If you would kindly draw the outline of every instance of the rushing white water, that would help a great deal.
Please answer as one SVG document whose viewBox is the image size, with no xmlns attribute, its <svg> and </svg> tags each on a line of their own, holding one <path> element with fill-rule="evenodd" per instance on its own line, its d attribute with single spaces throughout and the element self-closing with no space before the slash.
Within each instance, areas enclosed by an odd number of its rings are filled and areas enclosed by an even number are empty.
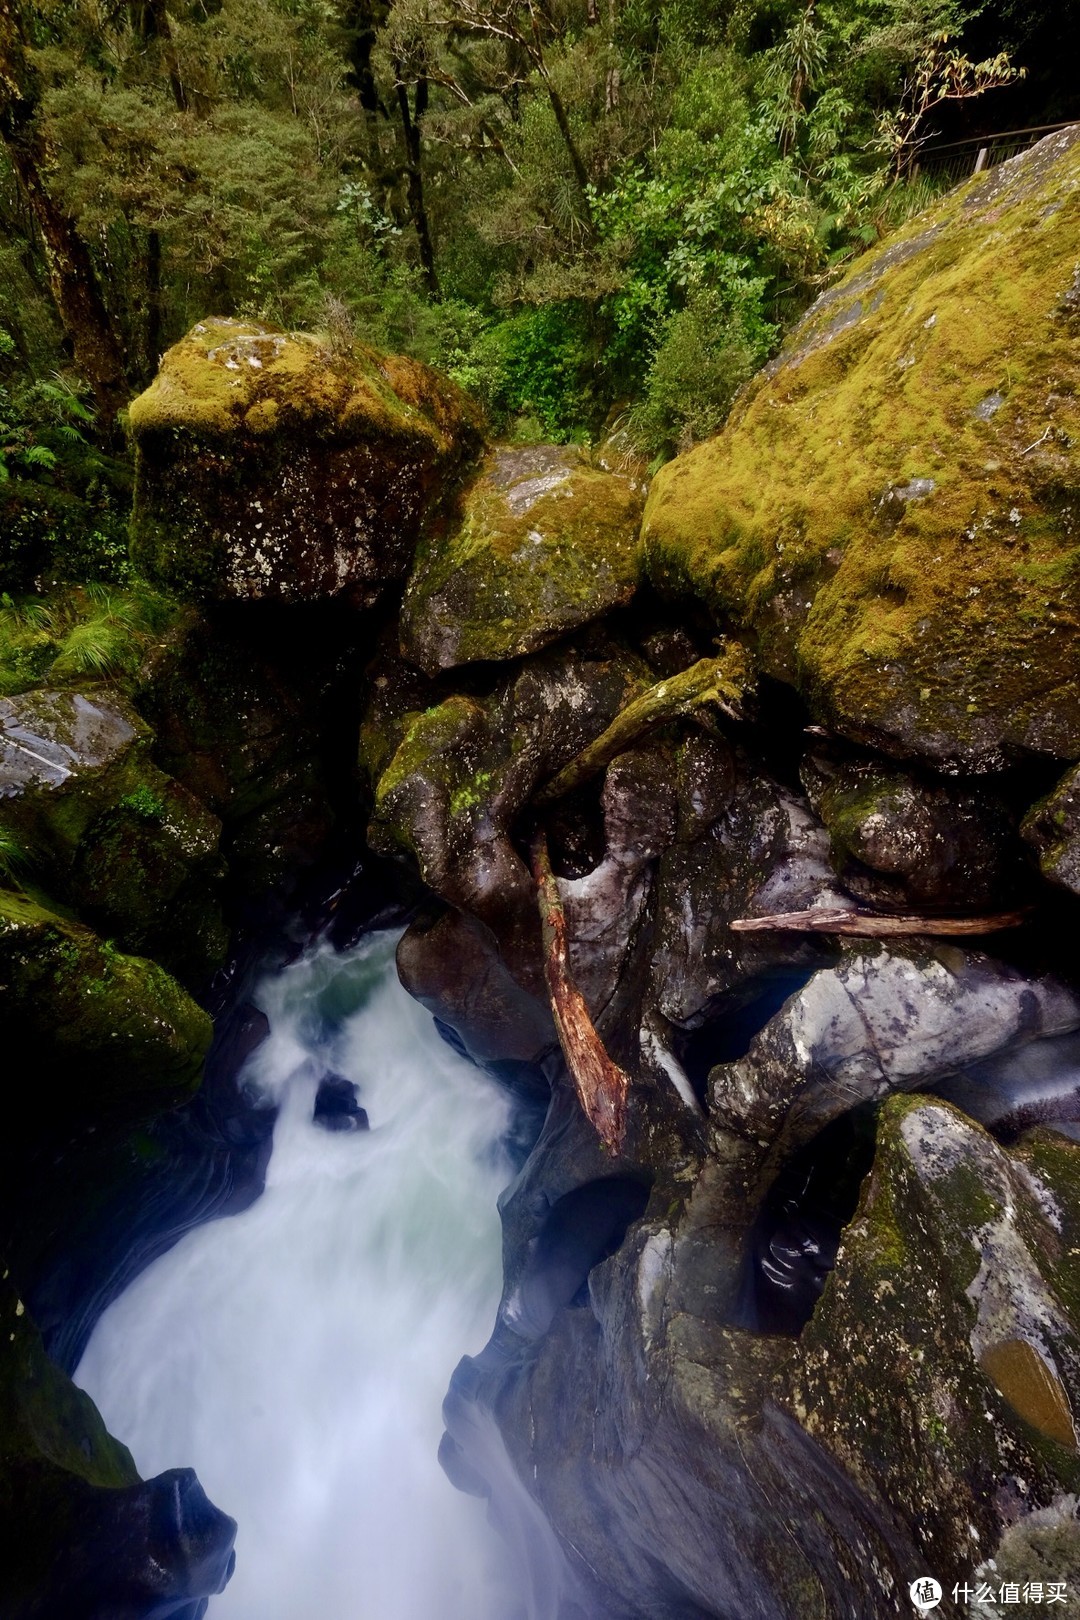
<svg viewBox="0 0 1080 1620">
<path fill-rule="evenodd" d="M 499 1143 L 509 1119 L 505 1096 L 439 1039 L 430 1019 L 401 989 L 392 968 L 393 941 L 383 934 L 342 956 L 322 946 L 263 983 L 259 997 L 272 1029 L 247 1072 L 280 1103 L 265 1193 L 246 1213 L 196 1229 L 140 1276 L 101 1318 L 77 1374 L 114 1433 L 128 1444 L 144 1477 L 174 1466 L 193 1465 L 210 1499 L 239 1520 L 236 1572 L 224 1595 L 211 1601 L 210 1620 L 502 1620 L 512 1610 L 500 1547 L 480 1501 L 455 1492 L 437 1465 L 441 1401 L 457 1358 L 481 1347 L 492 1325 L 500 1284 L 500 1238 L 495 1198 L 510 1172 Z M 330 1133 L 310 1122 L 318 1077 L 330 1069 L 357 1083 L 371 1132 Z"/>
</svg>

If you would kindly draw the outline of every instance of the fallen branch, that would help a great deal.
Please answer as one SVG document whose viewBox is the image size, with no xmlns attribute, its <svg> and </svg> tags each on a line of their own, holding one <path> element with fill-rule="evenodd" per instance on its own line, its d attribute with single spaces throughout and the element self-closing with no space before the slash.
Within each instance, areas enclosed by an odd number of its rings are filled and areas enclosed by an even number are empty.
<svg viewBox="0 0 1080 1620">
<path fill-rule="evenodd" d="M 1023 910 L 966 918 L 938 918 L 867 913 L 851 909 L 812 910 L 737 919 L 730 924 L 732 931 L 745 932 L 784 931 L 838 934 L 867 937 L 894 937 L 918 935 L 947 936 L 980 935 L 1020 926 L 1027 920 L 1028 912 Z"/>
<path fill-rule="evenodd" d="M 730 643 L 717 658 L 700 660 L 688 669 L 651 687 L 627 705 L 597 739 L 590 743 L 534 796 L 536 806 L 550 805 L 604 769 L 609 763 L 655 727 L 704 705 L 715 705 L 731 718 L 740 718 L 740 704 L 751 681 L 746 652 L 739 643 Z"/>
<path fill-rule="evenodd" d="M 565 914 L 551 865 L 545 834 L 542 829 L 535 834 L 530 851 L 542 926 L 545 975 L 558 1037 L 583 1110 L 606 1146 L 615 1154 L 621 1149 L 625 1128 L 625 1110 L 630 1078 L 610 1059 L 596 1031 L 583 996 L 571 976 Z"/>
</svg>

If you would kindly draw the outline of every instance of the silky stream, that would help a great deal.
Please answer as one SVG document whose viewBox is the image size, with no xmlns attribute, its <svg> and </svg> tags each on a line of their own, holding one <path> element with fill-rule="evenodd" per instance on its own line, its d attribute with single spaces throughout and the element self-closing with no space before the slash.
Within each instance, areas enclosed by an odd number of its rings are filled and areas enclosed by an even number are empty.
<svg viewBox="0 0 1080 1620">
<path fill-rule="evenodd" d="M 341 955 L 322 944 L 262 982 L 256 998 L 270 1021 L 270 1035 L 249 1061 L 244 1078 L 279 1106 L 265 1192 L 245 1213 L 195 1229 L 141 1275 L 102 1315 L 76 1375 L 146 1477 L 173 1466 L 193 1465 L 209 1497 L 239 1521 L 236 1572 L 224 1595 L 210 1601 L 209 1620 L 503 1620 L 521 1611 L 484 1503 L 454 1491 L 437 1464 L 442 1399 L 458 1357 L 481 1348 L 491 1328 L 500 1292 L 500 1234 L 495 1199 L 512 1172 L 503 1147 L 510 1106 L 496 1085 L 441 1042 L 429 1016 L 400 989 L 393 967 L 393 939 L 384 933 Z M 317 1083 L 330 1072 L 356 1083 L 371 1130 L 331 1132 L 312 1122 Z"/>
</svg>

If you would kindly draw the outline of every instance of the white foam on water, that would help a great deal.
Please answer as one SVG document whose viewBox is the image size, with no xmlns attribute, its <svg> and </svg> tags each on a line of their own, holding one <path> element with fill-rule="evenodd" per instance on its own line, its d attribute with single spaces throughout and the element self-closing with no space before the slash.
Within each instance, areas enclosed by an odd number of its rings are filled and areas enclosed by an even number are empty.
<svg viewBox="0 0 1080 1620">
<path fill-rule="evenodd" d="M 458 1357 L 481 1349 L 492 1326 L 500 1289 L 500 1234 L 495 1200 L 511 1171 L 500 1145 L 510 1111 L 499 1088 L 441 1042 L 428 1015 L 400 989 L 393 967 L 393 939 L 382 934 L 341 955 L 322 945 L 262 983 L 258 996 L 272 1030 L 246 1072 L 280 1104 L 265 1192 L 247 1212 L 195 1229 L 141 1275 L 101 1317 L 76 1375 L 147 1478 L 169 1467 L 193 1465 L 210 1499 L 239 1521 L 236 1574 L 223 1596 L 210 1600 L 209 1620 L 505 1620 L 516 1608 L 502 1550 L 481 1502 L 454 1491 L 437 1464 L 442 1399 Z M 371 1132 L 327 1132 L 310 1120 L 318 1078 L 329 1069 L 357 1083 Z"/>
</svg>

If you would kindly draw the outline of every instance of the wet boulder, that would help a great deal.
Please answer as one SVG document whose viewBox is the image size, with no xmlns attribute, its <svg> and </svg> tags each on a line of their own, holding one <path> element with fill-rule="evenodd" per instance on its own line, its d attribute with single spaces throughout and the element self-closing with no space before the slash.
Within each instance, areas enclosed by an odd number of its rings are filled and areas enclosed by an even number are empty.
<svg viewBox="0 0 1080 1620">
<path fill-rule="evenodd" d="M 83 691 L 39 690 L 0 700 L 0 827 L 9 841 L 12 870 L 39 875 L 58 898 L 78 908 L 86 920 L 130 950 L 151 953 L 190 980 L 202 979 L 223 958 L 226 936 L 217 889 L 223 870 L 219 855 L 220 823 L 187 789 L 157 768 L 150 758 L 151 731 L 125 698 L 108 688 L 88 688 Z"/>
<path fill-rule="evenodd" d="M 143 1483 L 126 1448 L 109 1435 L 92 1401 L 45 1356 L 40 1337 L 5 1271 L 0 1290 L 0 1519 L 6 1551 L 0 1574 L 0 1606 L 9 1620 L 59 1620 L 70 1615 L 102 1620 L 148 1620 L 197 1611 L 207 1597 L 222 1591 L 233 1569 L 236 1523 L 209 1502 L 191 1469 L 176 1469 Z"/>
<path fill-rule="evenodd" d="M 508 659 L 535 651 L 631 599 L 638 581 L 637 540 L 645 488 L 638 479 L 591 464 L 573 448 L 555 446 L 503 447 L 496 449 L 462 497 L 460 511 L 446 523 L 432 529 L 421 543 L 404 596 L 401 619 L 401 641 L 404 655 L 430 674 L 474 661 Z"/>
<path fill-rule="evenodd" d="M 1023 837 L 1037 853 L 1041 871 L 1048 880 L 1076 894 L 1080 894 L 1080 766 L 1066 775 L 1054 790 L 1030 810 L 1022 826 Z"/>
<path fill-rule="evenodd" d="M 952 1107 L 919 1097 L 894 1099 L 883 1109 L 875 1161 L 855 1219 L 843 1235 L 837 1264 L 789 1372 L 782 1404 L 848 1474 L 887 1501 L 914 1527 L 924 1562 L 946 1589 L 965 1584 L 1006 1537 L 1014 1552 L 1004 1563 L 1019 1568 L 1030 1534 L 1054 1522 L 1067 1528 L 1056 1550 L 1075 1560 L 1080 1539 L 1068 1515 L 1046 1513 L 1060 1496 L 1075 1489 L 1080 1381 L 1078 1299 L 1070 1252 L 1080 1233 L 1080 1147 L 1039 1132 L 1010 1153 Z M 1009 1577 L 1007 1568 L 998 1568 L 993 1584 Z"/>
<path fill-rule="evenodd" d="M 458 691 L 422 711 L 396 714 L 376 700 L 379 719 L 362 727 L 362 752 L 378 772 L 368 841 L 377 852 L 408 858 L 436 896 L 477 920 L 490 933 L 509 972 L 530 994 L 541 990 L 540 933 L 531 874 L 511 832 L 534 790 L 604 730 L 621 708 L 647 684 L 647 671 L 638 659 L 607 647 L 594 657 L 574 648 L 538 654 L 485 698 Z"/>
<path fill-rule="evenodd" d="M 358 605 L 373 601 L 385 583 L 404 577 L 424 522 L 482 442 L 476 409 L 453 384 L 417 362 L 358 347 L 348 354 L 307 333 L 288 333 L 254 322 L 209 317 L 166 353 L 154 383 L 130 406 L 129 419 L 137 453 L 133 553 L 143 572 L 184 595 L 216 600 L 313 601 L 341 596 Z"/>
<path fill-rule="evenodd" d="M 355 1084 L 340 1075 L 325 1075 L 319 1082 L 313 1108 L 313 1122 L 326 1130 L 333 1132 L 363 1131 L 369 1129 L 369 1120 L 365 1109 L 360 1105 L 358 1090 Z"/>
<path fill-rule="evenodd" d="M 765 774 L 721 738 L 691 733 L 680 746 L 674 780 L 678 803 L 677 837 L 658 863 L 656 929 L 648 1001 L 662 1019 L 686 1032 L 699 1029 L 746 1000 L 756 999 L 766 981 L 779 971 L 811 970 L 829 955 L 821 941 L 807 941 L 796 936 L 735 934 L 729 926 L 737 918 L 852 903 L 833 871 L 828 833 L 803 798 Z"/>
<path fill-rule="evenodd" d="M 905 948 L 852 949 L 837 966 L 817 972 L 754 1039 L 744 1057 L 715 1067 L 709 1077 L 711 1120 L 731 1164 L 740 1163 L 737 1182 L 753 1207 L 780 1166 L 831 1121 L 861 1102 L 879 1101 L 896 1091 L 924 1090 L 986 1060 L 1080 1029 L 1080 999 L 1062 983 L 1049 977 L 1032 980 L 1014 968 L 982 954 L 915 942 Z"/>
<path fill-rule="evenodd" d="M 922 779 L 881 760 L 831 758 L 820 752 L 803 761 L 802 774 L 811 802 L 829 832 L 834 862 L 852 892 L 899 906 L 950 906 L 965 909 L 994 904 L 1008 881 L 1008 861 L 1014 841 L 1006 814 L 992 795 L 940 780 Z"/>
<path fill-rule="evenodd" d="M 35 1132 L 66 1131 L 76 1122 L 143 1117 L 173 1105 L 196 1088 L 212 1033 L 211 1019 L 158 963 L 124 953 L 83 926 L 24 895 L 0 889 L 0 1036 L 9 1051 L 26 1053 L 38 1083 L 47 1089 L 49 1108 L 32 1122 Z"/>
<path fill-rule="evenodd" d="M 476 1063 L 535 1064 L 557 1041 L 551 1013 L 542 998 L 525 990 L 510 973 L 489 931 L 475 919 L 451 907 L 436 917 L 413 921 L 399 942 L 396 959 L 399 979 L 408 992 L 453 1032 L 464 1053 Z"/>
<path fill-rule="evenodd" d="M 1080 757 L 1080 712 L 1075 443 L 1080 434 L 1075 278 L 1080 249 L 1080 126 L 1073 126 L 948 195 L 862 259 L 812 307 L 777 357 L 748 389 L 721 434 L 667 464 L 653 482 L 642 529 L 648 575 L 661 590 L 697 598 L 723 628 L 737 626 L 753 640 L 764 669 L 801 690 L 819 720 L 891 754 L 982 771 L 1036 752 L 1069 760 Z"/>
</svg>

